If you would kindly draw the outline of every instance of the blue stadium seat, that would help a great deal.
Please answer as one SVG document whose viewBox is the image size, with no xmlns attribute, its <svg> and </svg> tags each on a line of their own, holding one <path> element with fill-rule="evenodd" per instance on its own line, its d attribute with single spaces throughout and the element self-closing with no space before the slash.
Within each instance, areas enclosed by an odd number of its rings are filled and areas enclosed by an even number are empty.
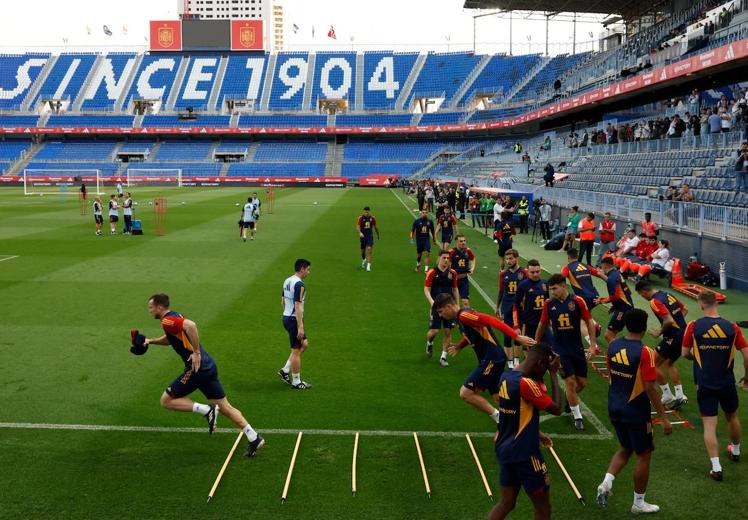
<svg viewBox="0 0 748 520">
<path fill-rule="evenodd" d="M 355 102 L 356 80 L 356 52 L 341 52 L 339 53 L 317 53 L 315 60 L 315 68 L 311 98 L 311 105 L 313 110 L 317 108 L 319 99 L 347 99 L 350 107 L 354 106 Z"/>
<path fill-rule="evenodd" d="M 88 79 L 89 83 L 83 98 L 82 110 L 91 109 L 112 109 L 120 97 L 125 80 L 134 67 L 136 59 L 135 53 L 108 53 L 101 61 L 98 67 Z"/>
<path fill-rule="evenodd" d="M 364 77 L 363 93 L 365 109 L 393 109 L 398 96 L 414 66 L 418 55 L 417 53 L 374 52 L 364 53 Z"/>
<path fill-rule="evenodd" d="M 27 54 L 0 54 L 0 109 L 19 109 L 33 83 L 38 77 L 49 58 L 49 54 L 35 53 Z"/>
<path fill-rule="evenodd" d="M 261 98 L 265 79 L 267 60 L 267 55 L 262 54 L 238 55 L 230 55 L 221 87 L 216 108 L 219 110 L 225 105 L 225 101 L 231 99 L 254 99 L 259 106 Z"/>
<path fill-rule="evenodd" d="M 74 53 L 60 55 L 30 106 L 33 109 L 39 101 L 49 99 L 58 99 L 75 101 L 89 74 L 96 59 L 96 54 L 90 53 Z M 63 85 L 64 80 L 68 74 L 67 84 Z"/>
</svg>

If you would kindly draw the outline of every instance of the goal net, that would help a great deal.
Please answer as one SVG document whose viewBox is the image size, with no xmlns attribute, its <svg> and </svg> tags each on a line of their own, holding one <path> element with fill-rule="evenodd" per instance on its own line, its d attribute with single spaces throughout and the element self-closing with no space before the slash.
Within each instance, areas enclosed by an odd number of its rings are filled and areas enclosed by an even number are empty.
<svg viewBox="0 0 748 520">
<path fill-rule="evenodd" d="M 100 170 L 92 169 L 61 169 L 47 168 L 45 169 L 24 169 L 23 174 L 24 195 L 74 195 L 82 198 L 81 185 L 86 184 L 86 194 L 103 195 L 101 174 Z"/>
<path fill-rule="evenodd" d="M 128 168 L 126 172 L 126 178 L 127 186 L 148 185 L 175 185 L 182 188 L 182 169 L 142 169 Z"/>
</svg>

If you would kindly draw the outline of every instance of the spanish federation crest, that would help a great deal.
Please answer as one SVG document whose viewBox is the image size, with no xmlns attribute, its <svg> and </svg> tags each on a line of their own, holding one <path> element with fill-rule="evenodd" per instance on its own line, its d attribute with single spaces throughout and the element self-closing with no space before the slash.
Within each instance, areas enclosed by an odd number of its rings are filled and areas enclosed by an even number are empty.
<svg viewBox="0 0 748 520">
<path fill-rule="evenodd" d="M 174 36 L 172 27 L 165 26 L 158 29 L 158 42 L 161 47 L 171 47 L 174 42 Z"/>
<path fill-rule="evenodd" d="M 574 312 L 576 307 L 575 303 L 573 302 L 569 302 L 568 304 L 568 308 L 570 312 Z"/>
<path fill-rule="evenodd" d="M 248 47 L 252 47 L 255 42 L 255 31 L 254 27 L 240 27 L 240 41 L 243 46 Z"/>
<path fill-rule="evenodd" d="M 524 273 L 520 271 L 517 276 L 518 280 L 520 281 L 524 279 Z"/>
</svg>

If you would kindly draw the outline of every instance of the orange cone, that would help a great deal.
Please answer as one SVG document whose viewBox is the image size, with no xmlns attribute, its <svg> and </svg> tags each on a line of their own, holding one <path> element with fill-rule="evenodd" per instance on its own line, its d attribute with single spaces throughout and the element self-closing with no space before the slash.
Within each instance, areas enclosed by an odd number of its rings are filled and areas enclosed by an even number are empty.
<svg viewBox="0 0 748 520">
<path fill-rule="evenodd" d="M 652 266 L 650 265 L 644 265 L 644 264 L 640 266 L 639 270 L 639 274 L 641 277 L 645 277 L 650 274 L 652 270 Z"/>
</svg>

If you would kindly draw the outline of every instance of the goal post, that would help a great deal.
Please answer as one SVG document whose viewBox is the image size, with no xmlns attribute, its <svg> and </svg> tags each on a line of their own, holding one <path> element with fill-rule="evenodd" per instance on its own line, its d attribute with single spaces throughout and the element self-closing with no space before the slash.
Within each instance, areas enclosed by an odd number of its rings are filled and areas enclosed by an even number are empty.
<svg viewBox="0 0 748 520">
<path fill-rule="evenodd" d="M 165 185 L 174 184 L 179 187 L 182 187 L 182 170 L 177 168 L 172 169 L 168 168 L 150 169 L 129 168 L 125 171 L 127 186 L 129 187 L 141 184 L 150 184 Z"/>
<path fill-rule="evenodd" d="M 62 169 L 46 168 L 44 169 L 23 169 L 23 186 L 25 195 L 58 195 L 62 196 L 71 195 L 79 196 L 81 183 L 86 184 L 88 194 L 103 195 L 102 186 L 101 171 L 96 169 Z M 69 189 L 73 187 L 77 189 Z"/>
</svg>

